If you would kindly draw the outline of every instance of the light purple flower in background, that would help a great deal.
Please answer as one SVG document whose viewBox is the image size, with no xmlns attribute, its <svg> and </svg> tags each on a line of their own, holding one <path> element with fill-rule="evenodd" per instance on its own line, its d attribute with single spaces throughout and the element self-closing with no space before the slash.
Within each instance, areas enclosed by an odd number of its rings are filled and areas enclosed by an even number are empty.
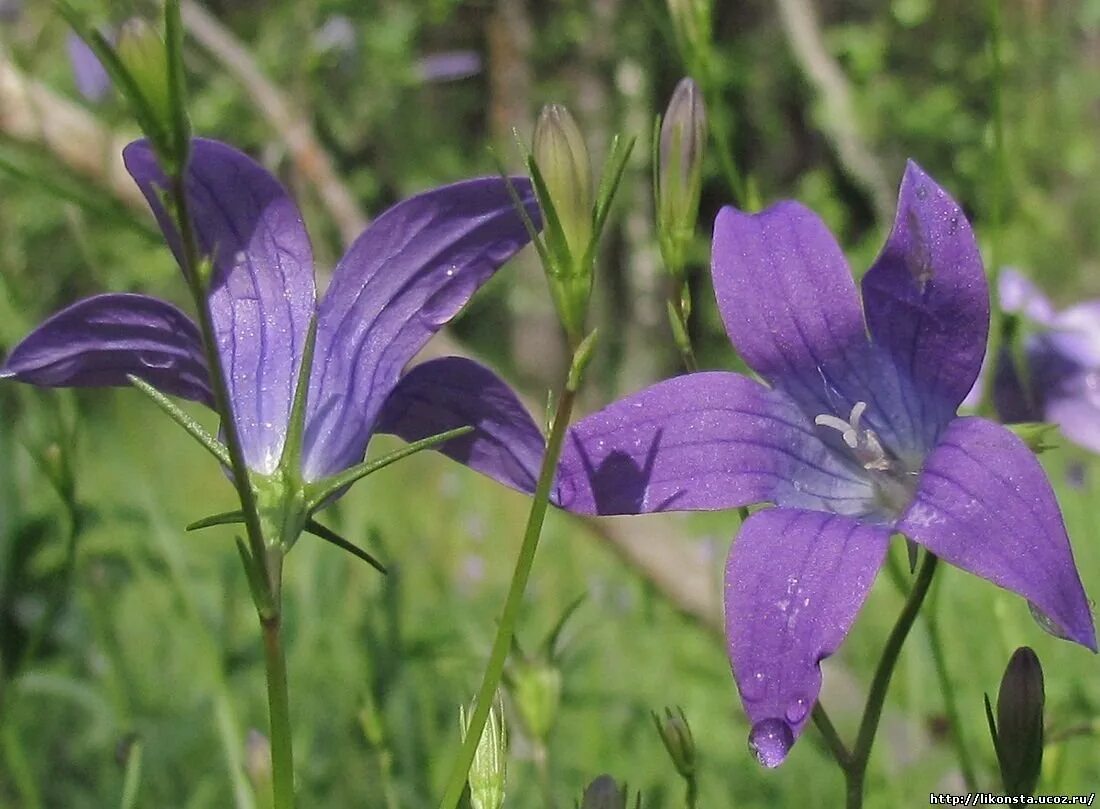
<svg viewBox="0 0 1100 809">
<path fill-rule="evenodd" d="M 246 155 L 215 141 L 195 140 L 186 183 L 200 248 L 213 259 L 214 274 L 208 299 L 237 427 L 249 468 L 264 475 L 274 471 L 282 455 L 295 386 L 312 317 L 317 316 L 317 336 L 309 389 L 302 462 L 306 482 L 327 477 L 359 463 L 374 432 L 435 434 L 440 420 L 476 429 L 446 445 L 446 453 L 513 486 L 525 485 L 522 469 L 516 478 L 512 451 L 498 443 L 497 419 L 515 420 L 508 408 L 515 398 L 492 372 L 468 360 L 454 357 L 426 362 L 404 375 L 405 366 L 441 326 L 454 317 L 481 285 L 530 238 L 502 178 L 475 179 L 431 190 L 393 206 L 370 225 L 338 263 L 326 294 L 316 302 L 311 246 L 298 208 L 278 181 Z M 140 294 L 103 294 L 78 302 L 47 320 L 12 350 L 0 376 L 43 386 L 128 385 L 127 375 L 136 375 L 165 392 L 211 405 L 213 398 L 198 331 L 188 316 L 169 303 Z M 124 151 L 125 164 L 144 194 L 178 258 L 180 241 L 160 200 L 167 181 L 146 141 L 133 143 Z M 538 209 L 528 180 L 512 181 L 529 213 L 537 221 Z M 447 386 L 458 386 L 460 397 L 449 402 Z"/>
<path fill-rule="evenodd" d="M 21 17 L 23 10 L 23 4 L 22 0 L 0 0 L 0 22 L 6 23 L 15 22 Z"/>
<path fill-rule="evenodd" d="M 725 604 L 728 651 L 745 710 L 751 721 L 750 743 L 763 765 L 779 766 L 809 719 L 821 685 L 820 661 L 834 652 L 848 633 L 883 563 L 891 534 L 901 533 L 943 559 L 1024 597 L 1067 637 L 1095 651 L 1094 625 L 1057 502 L 1039 463 L 1019 438 L 997 423 L 955 414 L 978 374 L 989 328 L 988 290 L 976 242 L 960 207 L 912 162 L 901 185 L 897 216 L 886 246 L 862 281 L 862 307 L 849 267 L 835 240 L 818 216 L 796 202 L 782 202 L 755 216 L 727 206 L 716 219 L 713 247 L 713 277 L 722 318 L 735 348 L 764 382 L 728 371 L 695 373 L 658 383 L 578 422 L 570 431 L 559 469 L 555 499 L 563 508 L 586 514 L 633 514 L 671 510 L 724 509 L 766 502 L 776 505 L 749 516 L 732 546 L 726 568 Z"/>
<path fill-rule="evenodd" d="M 421 58 L 417 61 L 415 68 L 417 76 L 422 82 L 429 83 L 456 81 L 476 75 L 481 71 L 482 64 L 480 56 L 476 52 L 468 50 L 458 50 L 435 53 Z"/>
<path fill-rule="evenodd" d="M 111 87 L 111 80 L 99 59 L 85 41 L 75 33 L 69 33 L 67 40 L 67 50 L 74 79 L 79 93 L 88 101 L 98 103 L 105 98 Z"/>
<path fill-rule="evenodd" d="M 1069 440 L 1091 451 L 1100 453 L 1100 300 L 1082 302 L 1060 311 L 1055 310 L 1048 298 L 1026 278 L 1014 270 L 1004 269 L 1000 276 L 999 290 L 1003 311 L 1016 315 L 1023 321 L 1022 370 L 1008 352 L 1002 353 L 994 382 L 993 398 L 999 416 L 1007 423 L 1032 421 L 1056 423 Z"/>
</svg>

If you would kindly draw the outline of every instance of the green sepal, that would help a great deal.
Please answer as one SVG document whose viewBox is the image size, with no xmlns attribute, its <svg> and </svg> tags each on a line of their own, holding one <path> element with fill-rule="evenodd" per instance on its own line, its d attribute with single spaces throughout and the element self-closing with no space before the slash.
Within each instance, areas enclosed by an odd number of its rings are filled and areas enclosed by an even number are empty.
<svg viewBox="0 0 1100 809">
<path fill-rule="evenodd" d="M 208 432 L 196 421 L 188 415 L 166 396 L 147 382 L 133 375 L 127 375 L 127 378 L 133 386 L 142 392 L 154 402 L 158 407 L 180 425 L 221 463 L 227 467 L 231 466 L 228 450 L 224 445 Z"/>
<path fill-rule="evenodd" d="M 546 271 L 556 277 L 569 277 L 575 275 L 581 269 L 576 263 L 569 247 L 561 221 L 542 173 L 532 154 L 527 153 L 525 159 L 541 210 L 544 222 L 544 237 L 546 249 L 550 254 L 551 261 L 545 265 Z"/>
<path fill-rule="evenodd" d="M 593 236 L 584 260 L 589 267 L 593 261 L 613 201 L 618 189 L 628 161 L 637 138 L 632 136 L 625 144 L 620 135 L 614 135 L 608 155 L 604 165 L 597 193 L 593 217 Z"/>
<path fill-rule="evenodd" d="M 314 482 L 305 484 L 306 513 L 311 513 L 318 509 L 328 499 L 359 480 L 397 461 L 426 449 L 430 449 L 474 431 L 472 426 L 462 426 L 409 444 L 378 459 L 361 463 L 339 474 Z"/>
<path fill-rule="evenodd" d="M 272 606 L 266 580 L 266 575 L 262 569 L 262 562 L 255 561 L 246 543 L 240 536 L 236 534 L 235 543 L 244 567 L 251 596 L 258 613 L 262 616 L 270 615 Z"/>
<path fill-rule="evenodd" d="M 598 329 L 595 329 L 587 335 L 574 352 L 567 378 L 566 387 L 569 391 L 574 392 L 578 391 L 583 380 L 584 373 L 591 361 L 598 339 Z"/>
<path fill-rule="evenodd" d="M 369 553 L 340 536 L 330 529 L 310 518 L 306 520 L 304 527 L 305 532 L 324 540 L 349 553 L 368 564 L 384 575 L 388 574 L 386 567 L 378 560 Z M 187 531 L 201 530 L 207 528 L 222 525 L 244 523 L 243 511 L 236 510 L 212 515 L 195 521 L 186 526 Z"/>
<path fill-rule="evenodd" d="M 349 553 L 360 560 L 365 562 L 384 575 L 388 575 L 388 570 L 383 564 L 368 552 L 340 536 L 327 527 L 311 519 L 306 522 L 305 531 Z"/>
<path fill-rule="evenodd" d="M 301 468 L 300 464 L 309 387 L 312 369 L 317 327 L 317 317 L 315 312 L 310 321 L 298 373 L 288 425 L 280 466 L 285 470 L 297 470 Z"/>
<path fill-rule="evenodd" d="M 989 697 L 987 693 L 983 693 L 983 697 L 986 716 L 988 726 L 995 753 L 999 761 L 1001 756 L 999 738 L 994 711 Z"/>
</svg>

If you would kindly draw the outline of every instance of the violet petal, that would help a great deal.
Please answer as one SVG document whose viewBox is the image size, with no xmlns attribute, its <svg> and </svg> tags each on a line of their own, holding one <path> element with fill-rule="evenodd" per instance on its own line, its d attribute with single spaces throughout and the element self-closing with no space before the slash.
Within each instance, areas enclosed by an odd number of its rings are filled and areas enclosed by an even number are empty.
<svg viewBox="0 0 1100 809">
<path fill-rule="evenodd" d="M 868 484 L 824 445 L 802 411 L 785 395 L 738 374 L 723 372 L 702 372 L 666 380 L 616 402 L 574 424 L 566 437 L 558 472 L 556 502 L 572 512 L 587 514 L 633 514 L 677 510 L 709 510 L 736 507 L 769 500 L 792 506 L 848 512 L 858 511 L 874 496 Z"/>
<path fill-rule="evenodd" d="M 925 463 L 914 500 L 895 528 L 948 562 L 1025 597 L 1063 629 L 1068 637 L 1096 651 L 1093 617 L 1077 571 L 1061 513 L 1043 469 L 1027 446 L 1006 428 L 980 418 L 970 417 L 953 420 Z"/>
<path fill-rule="evenodd" d="M 467 425 L 475 428 L 473 432 L 445 443 L 438 448 L 444 454 L 512 488 L 528 493 L 534 491 L 544 450 L 545 441 L 538 427 L 511 389 L 488 368 L 465 358 L 449 357 L 430 361 L 417 366 L 403 376 L 386 401 L 379 416 L 376 432 L 395 434 L 409 443 Z"/>
<path fill-rule="evenodd" d="M 103 294 L 79 301 L 48 318 L 13 349 L 0 371 L 0 378 L 9 378 L 39 386 L 56 387 L 129 386 L 127 375 L 138 376 L 163 392 L 211 405 L 213 400 L 198 330 L 189 317 L 173 305 L 151 297 L 135 294 Z"/>
<path fill-rule="evenodd" d="M 263 473 L 272 472 L 281 456 L 297 374 L 315 303 L 315 293 L 311 247 L 300 212 L 284 188 L 269 172 L 243 153 L 216 141 L 195 139 L 186 177 L 187 192 L 200 251 L 213 258 L 214 273 L 208 300 L 237 425 L 248 466 Z M 146 141 L 137 141 L 124 149 L 125 164 L 147 199 L 173 251 L 180 257 L 180 240 L 160 198 L 169 184 Z"/>
<path fill-rule="evenodd" d="M 937 431 L 949 421 L 976 381 L 985 352 L 989 325 L 989 291 L 978 246 L 967 219 L 958 204 L 912 161 L 908 163 L 901 186 L 895 223 L 886 244 L 861 283 L 867 324 L 874 341 L 888 350 L 899 365 L 906 367 L 925 408 L 922 420 Z"/>
<path fill-rule="evenodd" d="M 750 745 L 762 764 L 771 768 L 781 764 L 808 721 L 821 687 L 820 661 L 833 653 L 849 632 L 883 562 L 891 532 L 887 526 L 873 526 L 822 512 L 778 508 L 761 511 L 749 517 L 732 544 L 725 576 L 725 616 L 728 651 L 741 699 L 751 724 Z"/>
<path fill-rule="evenodd" d="M 482 178 L 437 188 L 400 203 L 383 214 L 358 238 L 336 268 L 330 287 L 320 305 L 315 361 L 311 381 L 304 453 L 304 472 L 307 480 L 316 480 L 360 461 L 380 408 L 396 384 L 403 368 L 437 330 L 455 316 L 480 286 L 530 239 L 502 178 Z M 538 221 L 537 205 L 529 181 L 517 178 L 511 181 L 533 220 Z"/>
<path fill-rule="evenodd" d="M 102 64 L 89 45 L 77 33 L 70 33 L 67 38 L 66 45 L 71 68 L 78 92 L 88 101 L 98 103 L 104 99 L 112 86 L 111 80 Z"/>
</svg>

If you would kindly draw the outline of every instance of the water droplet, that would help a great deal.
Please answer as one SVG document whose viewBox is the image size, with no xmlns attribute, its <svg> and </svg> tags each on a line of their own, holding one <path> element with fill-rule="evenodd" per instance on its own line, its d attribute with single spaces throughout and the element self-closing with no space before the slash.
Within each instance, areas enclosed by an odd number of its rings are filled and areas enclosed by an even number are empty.
<svg viewBox="0 0 1100 809">
<path fill-rule="evenodd" d="M 157 369 L 168 369 L 175 367 L 175 358 L 168 355 L 152 353 L 139 353 L 137 356 L 138 361 L 146 367 Z"/>
<path fill-rule="evenodd" d="M 928 190 L 927 186 L 923 185 L 918 185 L 915 190 L 915 193 L 918 199 L 923 200 L 927 198 L 928 194 Z"/>
<path fill-rule="evenodd" d="M 785 712 L 786 719 L 792 724 L 796 724 L 800 722 L 805 718 L 809 711 L 810 705 L 810 701 L 803 697 L 799 697 L 788 706 Z"/>
<path fill-rule="evenodd" d="M 739 682 L 740 689 L 743 699 L 747 702 L 755 702 L 765 695 L 766 687 L 765 676 L 763 672 L 758 671 L 750 675 Z"/>
<path fill-rule="evenodd" d="M 790 726 L 786 721 L 776 718 L 769 718 L 756 723 L 751 729 L 748 741 L 749 747 L 763 766 L 770 768 L 778 767 L 784 760 L 794 742 L 793 732 Z"/>
<path fill-rule="evenodd" d="M 1068 636 L 1054 620 L 1041 610 L 1032 602 L 1028 600 L 1028 605 L 1032 616 L 1041 629 L 1054 637 L 1065 640 L 1072 640 Z"/>
</svg>

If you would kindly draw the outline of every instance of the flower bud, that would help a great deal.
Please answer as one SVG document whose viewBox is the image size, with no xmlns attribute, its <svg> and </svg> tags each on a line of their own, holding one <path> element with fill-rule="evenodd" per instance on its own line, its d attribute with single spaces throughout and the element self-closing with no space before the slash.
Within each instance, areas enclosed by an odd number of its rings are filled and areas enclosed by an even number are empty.
<svg viewBox="0 0 1100 809">
<path fill-rule="evenodd" d="M 171 104 L 166 45 L 157 30 L 140 18 L 132 18 L 122 25 L 118 35 L 116 49 L 119 60 L 131 76 L 159 126 L 169 129 L 173 118 Z"/>
<path fill-rule="evenodd" d="M 555 723 L 561 698 L 562 680 L 560 671 L 550 662 L 535 660 L 521 663 L 515 666 L 509 677 L 512 695 L 525 729 L 533 739 L 545 743 Z"/>
<path fill-rule="evenodd" d="M 666 706 L 663 719 L 656 711 L 652 714 L 658 733 L 679 775 L 686 780 L 690 780 L 694 777 L 696 768 L 696 750 L 691 729 L 682 710 L 678 706 L 675 712 Z"/>
<path fill-rule="evenodd" d="M 585 255 L 592 237 L 593 196 L 589 156 L 582 134 L 567 109 L 561 104 L 551 104 L 544 107 L 536 124 L 533 143 L 533 157 L 546 185 L 550 204 L 560 224 L 569 256 L 573 259 L 574 271 L 582 269 L 577 265 Z M 546 200 L 539 200 L 545 206 Z"/>
<path fill-rule="evenodd" d="M 616 781 L 609 775 L 604 774 L 593 780 L 585 789 L 579 809 L 627 809 L 627 790 L 625 786 L 620 788 Z"/>
<path fill-rule="evenodd" d="M 1041 770 L 1044 743 L 1043 716 L 1045 696 L 1042 667 L 1034 651 L 1026 646 L 1014 651 L 1003 676 L 998 694 L 996 724 L 990 723 L 1001 772 L 1003 787 L 1008 795 L 1034 794 Z"/>
<path fill-rule="evenodd" d="M 486 724 L 482 732 L 468 776 L 471 809 L 500 809 L 504 801 L 507 769 L 507 734 L 503 716 L 503 708 L 498 696 L 491 706 Z M 460 725 L 463 741 L 468 731 L 469 720 L 465 710 L 460 707 Z"/>
<path fill-rule="evenodd" d="M 707 134 L 706 114 L 701 92 L 692 78 L 684 78 L 677 85 L 661 125 L 657 162 L 657 222 L 662 255 L 667 268 L 679 279 L 682 275 L 686 249 L 695 231 L 701 192 L 703 160 Z"/>
</svg>

